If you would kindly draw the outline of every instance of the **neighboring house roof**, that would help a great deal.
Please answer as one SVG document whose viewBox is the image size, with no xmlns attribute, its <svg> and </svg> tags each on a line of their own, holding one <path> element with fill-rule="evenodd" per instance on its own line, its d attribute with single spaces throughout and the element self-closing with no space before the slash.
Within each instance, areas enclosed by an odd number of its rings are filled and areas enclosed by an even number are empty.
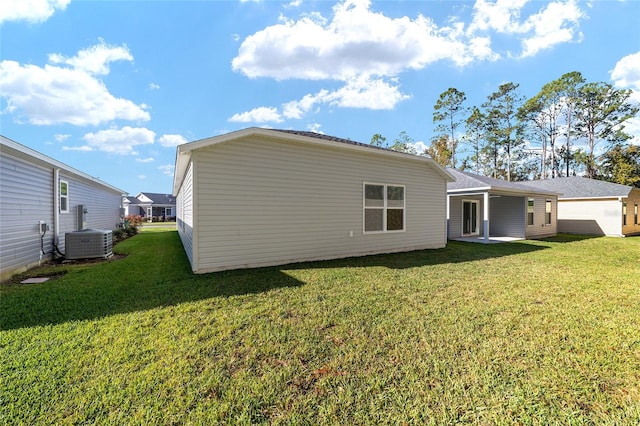
<svg viewBox="0 0 640 426">
<path fill-rule="evenodd" d="M 126 196 L 124 200 L 124 202 L 128 203 L 131 205 L 135 205 L 140 204 L 140 200 L 137 199 L 137 198 L 130 196 Z"/>
<path fill-rule="evenodd" d="M 608 182 L 581 177 L 565 177 L 563 178 L 557 178 L 524 182 L 525 185 L 534 188 L 558 192 L 560 200 L 567 199 L 606 198 L 611 198 L 628 197 L 634 187 Z"/>
<path fill-rule="evenodd" d="M 155 193 L 143 192 L 137 196 L 143 195 L 150 199 L 152 204 L 173 205 L 177 203 L 174 196 L 170 194 Z M 140 202 L 140 200 L 137 201 Z"/>
<path fill-rule="evenodd" d="M 461 192 L 474 191 L 497 191 L 532 194 L 548 194 L 557 195 L 556 191 L 539 188 L 530 187 L 522 184 L 524 182 L 510 182 L 489 177 L 466 172 L 459 171 L 448 167 L 447 171 L 456 178 L 456 182 L 449 182 L 447 185 L 448 192 L 453 194 Z"/>
<path fill-rule="evenodd" d="M 21 144 L 10 139 L 0 134 L 0 146 L 4 151 L 5 147 L 21 153 L 48 165 L 52 167 L 60 169 L 64 171 L 94 182 L 115 192 L 118 192 L 123 195 L 127 194 L 127 192 L 113 186 L 95 177 L 93 177 L 79 170 L 74 168 Z"/>
<path fill-rule="evenodd" d="M 344 149 L 354 150 L 362 152 L 377 153 L 381 155 L 398 158 L 402 158 L 408 161 L 419 161 L 427 164 L 447 181 L 453 181 L 454 177 L 429 157 L 412 155 L 345 139 L 307 131 L 269 129 L 253 127 L 246 129 L 196 141 L 176 146 L 176 164 L 175 168 L 173 194 L 177 194 L 187 169 L 192 151 L 202 148 L 249 137 L 258 136 L 266 138 L 313 144 Z"/>
</svg>

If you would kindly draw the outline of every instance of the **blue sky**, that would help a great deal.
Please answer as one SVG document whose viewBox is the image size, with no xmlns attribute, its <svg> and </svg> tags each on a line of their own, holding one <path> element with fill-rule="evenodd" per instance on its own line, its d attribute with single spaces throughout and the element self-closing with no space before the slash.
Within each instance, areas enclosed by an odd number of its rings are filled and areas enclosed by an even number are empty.
<svg viewBox="0 0 640 426">
<path fill-rule="evenodd" d="M 176 145 L 252 126 L 310 130 L 367 143 L 376 132 L 393 141 L 403 130 L 422 148 L 433 137 L 432 109 L 439 95 L 451 86 L 467 93 L 467 105 L 480 105 L 500 84 L 510 81 L 519 84 L 521 95 L 534 96 L 544 84 L 570 71 L 580 71 L 588 81 L 603 81 L 635 90 L 634 99 L 640 102 L 640 1 L 517 0 L 425 1 L 170 1 L 3 0 L 0 4 L 0 133 L 10 138 L 133 194 L 140 192 L 171 192 Z M 640 121 L 636 119 L 626 128 L 636 136 L 634 143 L 640 144 Z"/>
</svg>

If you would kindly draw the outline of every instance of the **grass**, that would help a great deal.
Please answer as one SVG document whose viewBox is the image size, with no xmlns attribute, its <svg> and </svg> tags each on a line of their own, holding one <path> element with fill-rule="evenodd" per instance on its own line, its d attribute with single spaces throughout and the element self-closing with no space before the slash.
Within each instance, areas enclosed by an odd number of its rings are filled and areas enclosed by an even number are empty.
<svg viewBox="0 0 640 426">
<path fill-rule="evenodd" d="M 6 424 L 432 424 L 639 424 L 640 412 L 640 238 L 615 239 L 562 236 L 549 240 L 487 245 L 451 242 L 446 249 L 192 276 L 176 232 L 150 228 L 116 246 L 116 251 L 128 255 L 117 261 L 62 267 L 60 277 L 45 284 L 0 286 L 0 421 Z M 47 275 L 51 268 L 34 271 Z"/>
</svg>

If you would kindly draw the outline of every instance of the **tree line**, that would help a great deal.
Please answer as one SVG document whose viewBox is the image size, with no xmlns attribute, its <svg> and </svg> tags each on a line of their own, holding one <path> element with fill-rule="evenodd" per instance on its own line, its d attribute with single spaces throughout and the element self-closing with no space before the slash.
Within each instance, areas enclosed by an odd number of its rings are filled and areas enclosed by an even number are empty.
<svg viewBox="0 0 640 426">
<path fill-rule="evenodd" d="M 417 153 L 411 137 L 403 130 L 390 146 L 381 134 L 372 135 L 371 144 L 402 152 L 430 156 L 441 165 L 510 181 L 551 178 L 578 175 L 640 187 L 640 147 L 630 144 L 631 136 L 624 131 L 628 120 L 638 115 L 639 107 L 630 100 L 632 90 L 617 89 L 607 82 L 587 82 L 580 72 L 574 70 L 544 85 L 536 95 L 528 99 L 519 92 L 519 85 L 511 82 L 503 83 L 479 106 L 466 106 L 466 93 L 453 87 L 440 94 L 433 111 L 435 134 L 425 152 Z M 462 153 L 468 154 L 460 159 Z"/>
</svg>

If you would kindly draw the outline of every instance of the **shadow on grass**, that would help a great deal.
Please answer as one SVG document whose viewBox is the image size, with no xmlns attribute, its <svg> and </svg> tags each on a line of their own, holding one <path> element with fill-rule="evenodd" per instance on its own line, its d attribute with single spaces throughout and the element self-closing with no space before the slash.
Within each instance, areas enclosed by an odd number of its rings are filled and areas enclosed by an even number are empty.
<svg viewBox="0 0 640 426">
<path fill-rule="evenodd" d="M 558 234 L 554 236 L 542 239 L 540 241 L 550 242 L 557 243 L 567 243 L 578 242 L 591 239 L 598 238 L 602 238 L 605 236 L 599 235 L 593 235 L 571 234 Z"/>
<path fill-rule="evenodd" d="M 44 284 L 8 285 L 0 287 L 0 329 L 4 330 L 58 324 L 73 321 L 90 320 L 112 315 L 145 310 L 212 298 L 259 293 L 279 288 L 300 286 L 306 284 L 288 275 L 285 271 L 297 269 L 321 269 L 382 266 L 393 269 L 402 269 L 441 264 L 465 262 L 520 254 L 545 249 L 544 247 L 520 243 L 511 243 L 488 245 L 453 242 L 443 249 L 350 258 L 323 262 L 309 262 L 276 267 L 230 271 L 200 275 L 193 275 L 176 231 L 140 233 L 115 247 L 115 251 L 129 255 L 121 260 L 97 264 L 68 267 L 65 276 Z M 35 274 L 42 275 L 47 272 L 39 270 Z"/>
</svg>

